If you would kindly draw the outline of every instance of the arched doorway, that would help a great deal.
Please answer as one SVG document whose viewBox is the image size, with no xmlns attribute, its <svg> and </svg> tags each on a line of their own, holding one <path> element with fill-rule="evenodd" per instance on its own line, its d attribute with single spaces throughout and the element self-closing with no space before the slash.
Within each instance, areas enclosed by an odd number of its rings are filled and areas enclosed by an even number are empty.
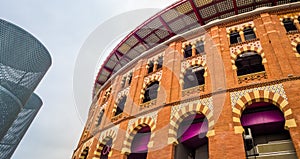
<svg viewBox="0 0 300 159">
<path fill-rule="evenodd" d="M 131 145 L 131 153 L 128 155 L 127 159 L 145 159 L 147 158 L 148 148 L 148 144 L 150 140 L 151 134 L 151 129 L 147 124 L 140 129 L 138 130 L 133 139 Z"/>
<path fill-rule="evenodd" d="M 110 154 L 112 146 L 112 138 L 110 138 L 106 143 L 105 145 L 101 145 L 104 147 L 102 147 L 100 159 L 108 159 L 109 154 Z"/>
<path fill-rule="evenodd" d="M 246 153 L 247 158 L 250 158 L 254 156 L 264 156 L 289 158 L 297 158 L 296 156 L 294 147 L 290 137 L 289 131 L 284 129 L 285 121 L 284 115 L 280 109 L 276 106 L 271 103 L 265 102 L 256 102 L 246 107 L 246 109 L 242 112 L 241 121 L 242 126 L 245 130 L 244 137 L 244 141 Z"/>
<path fill-rule="evenodd" d="M 176 145 L 175 150 L 175 159 L 208 159 L 208 139 L 206 136 L 206 134 L 208 130 L 208 124 L 207 120 L 203 114 L 195 114 L 187 117 L 180 123 L 177 135 L 179 143 Z"/>
</svg>

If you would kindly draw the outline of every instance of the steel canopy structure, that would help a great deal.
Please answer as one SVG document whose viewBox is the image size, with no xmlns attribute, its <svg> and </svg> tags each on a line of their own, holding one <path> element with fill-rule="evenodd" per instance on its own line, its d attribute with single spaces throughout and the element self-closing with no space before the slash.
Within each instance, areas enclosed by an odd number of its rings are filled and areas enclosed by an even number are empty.
<svg viewBox="0 0 300 159">
<path fill-rule="evenodd" d="M 102 65 L 99 71 L 95 81 L 93 95 L 94 96 L 102 85 L 116 72 L 119 70 L 129 62 L 140 55 L 144 52 L 164 42 L 174 36 L 183 33 L 187 31 L 209 23 L 210 22 L 218 19 L 222 19 L 254 10 L 261 7 L 270 7 L 295 2 L 298 0 L 182 0 L 175 3 L 152 17 L 139 26 L 124 38 L 113 50 Z"/>
<path fill-rule="evenodd" d="M 27 130 L 42 104 L 40 98 L 36 95 L 33 92 L 47 71 L 51 64 L 51 58 L 49 53 L 42 43 L 26 31 L 19 27 L 7 21 L 0 19 L 0 154 L 1 154 L 0 158 L 10 158 L 23 136 Z"/>
</svg>

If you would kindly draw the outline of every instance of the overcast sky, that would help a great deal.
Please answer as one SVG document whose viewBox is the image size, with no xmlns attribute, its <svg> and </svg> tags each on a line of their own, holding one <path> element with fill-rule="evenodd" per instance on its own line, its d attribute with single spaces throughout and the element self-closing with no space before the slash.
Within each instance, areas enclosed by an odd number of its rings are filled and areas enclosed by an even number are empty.
<svg viewBox="0 0 300 159">
<path fill-rule="evenodd" d="M 21 27 L 32 34 L 44 44 L 52 56 L 52 65 L 35 92 L 42 98 L 44 104 L 21 142 L 12 158 L 17 159 L 70 159 L 74 149 L 75 149 L 83 129 L 82 118 L 82 113 L 78 113 L 73 95 L 73 76 L 76 59 L 82 46 L 91 33 L 98 27 L 108 20 L 118 15 L 138 9 L 151 8 L 163 8 L 169 6 L 177 0 L 111 0 L 107 1 L 101 0 L 91 0 L 87 1 L 81 0 L 54 0 L 50 1 L 34 0 L 10 0 L 6 1 L 2 0 L 0 3 L 0 17 Z M 79 106 L 88 109 L 90 103 L 89 99 L 84 98 L 82 104 Z M 93 83 L 82 81 L 82 85 L 91 89 Z M 89 70 L 94 73 L 96 70 Z M 86 95 L 90 97 L 91 93 Z"/>
</svg>

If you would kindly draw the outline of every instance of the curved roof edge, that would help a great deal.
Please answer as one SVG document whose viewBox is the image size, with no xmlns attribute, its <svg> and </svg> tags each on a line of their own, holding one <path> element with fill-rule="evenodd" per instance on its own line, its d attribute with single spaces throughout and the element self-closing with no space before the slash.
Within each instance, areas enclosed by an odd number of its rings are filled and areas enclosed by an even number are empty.
<svg viewBox="0 0 300 159">
<path fill-rule="evenodd" d="M 31 33 L 28 31 L 13 23 L 5 19 L 1 18 L 0 19 L 0 23 L 5 23 L 3 24 L 10 26 L 8 27 L 14 28 L 19 32 L 17 33 L 23 34 L 28 37 L 30 38 L 40 45 L 44 50 L 45 55 L 47 55 L 49 60 L 49 66 L 51 66 L 52 62 L 52 58 L 50 53 L 44 44 L 36 37 Z"/>
<path fill-rule="evenodd" d="M 247 3 L 243 1 L 235 0 L 222 0 L 218 1 L 212 0 L 207 1 L 195 0 L 181 0 L 159 12 L 147 20 L 135 29 L 129 34 L 117 45 L 106 59 L 102 65 L 95 80 L 93 92 L 93 97 L 97 94 L 98 90 L 117 72 L 140 56 L 151 50 L 151 51 L 159 45 L 168 41 L 172 40 L 179 35 L 191 30 L 196 30 L 201 26 L 205 27 L 222 23 L 236 15 L 240 15 L 241 17 L 250 16 L 247 14 L 255 12 L 255 14 L 272 10 L 273 7 L 278 5 L 287 4 L 287 5 L 276 7 L 274 9 L 280 9 L 285 6 L 289 8 L 297 6 L 288 4 L 295 3 L 300 4 L 299 2 L 293 2 L 293 0 L 277 1 L 279 0 L 266 0 L 259 2 L 251 2 Z M 262 7 L 271 7 L 267 9 L 257 9 Z"/>
</svg>

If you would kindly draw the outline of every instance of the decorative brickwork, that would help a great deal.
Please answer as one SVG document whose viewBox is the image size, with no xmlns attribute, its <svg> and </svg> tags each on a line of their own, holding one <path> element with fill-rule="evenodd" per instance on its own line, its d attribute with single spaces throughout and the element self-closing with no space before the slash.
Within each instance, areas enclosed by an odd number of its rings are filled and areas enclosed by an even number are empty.
<svg viewBox="0 0 300 159">
<path fill-rule="evenodd" d="M 254 24 L 253 21 L 248 22 L 239 24 L 229 27 L 226 28 L 226 30 L 228 34 L 233 31 L 238 31 L 238 32 L 243 30 L 248 27 L 254 28 Z"/>
<path fill-rule="evenodd" d="M 289 37 L 291 41 L 291 44 L 292 46 L 296 57 L 300 57 L 300 54 L 298 53 L 296 48 L 298 44 L 299 46 L 300 42 L 300 33 L 296 33 L 298 34 L 290 34 Z"/>
<path fill-rule="evenodd" d="M 264 53 L 260 43 L 259 38 L 258 40 L 246 42 L 247 43 L 242 43 L 241 45 L 237 45 L 232 47 L 230 47 L 231 59 L 232 67 L 235 71 L 237 68 L 235 65 L 235 61 L 239 55 L 243 53 L 248 51 L 252 51 L 258 53 L 262 58 L 262 62 L 264 65 L 267 61 L 266 56 L 265 58 L 265 53 Z"/>
<path fill-rule="evenodd" d="M 128 95 L 130 88 L 131 87 L 127 87 L 127 88 L 123 90 L 118 93 L 117 98 L 116 100 L 113 108 L 112 111 L 113 115 L 116 111 L 117 109 L 117 106 L 122 98 L 126 96 L 128 96 Z M 119 118 L 121 118 L 120 116 Z"/>
<path fill-rule="evenodd" d="M 151 138 L 152 140 L 155 134 L 154 131 L 155 127 L 156 129 L 156 124 L 158 112 L 156 112 L 158 111 L 154 112 L 140 116 L 136 118 L 132 119 L 128 122 L 128 125 L 126 133 L 126 139 L 124 142 L 122 152 L 123 154 L 127 154 L 131 152 L 130 149 L 132 141 L 135 135 L 141 128 L 147 125 L 150 127 L 151 131 L 151 135 L 149 145 L 148 143 L 148 147 L 152 147 L 153 145 L 153 141 L 151 141 Z"/>
<path fill-rule="evenodd" d="M 272 85 L 260 87 L 250 89 L 246 89 L 241 91 L 231 92 L 230 95 L 232 108 L 234 108 L 234 107 L 239 99 L 243 96 L 244 96 L 248 93 L 255 91 L 259 91 L 262 90 L 275 93 L 278 94 L 286 100 L 288 100 L 282 84 L 274 84 L 276 85 Z"/>
<path fill-rule="evenodd" d="M 191 67 L 196 66 L 204 67 L 204 75 L 202 76 L 206 77 L 207 75 L 207 70 L 206 59 L 206 55 L 197 55 L 199 56 L 195 56 L 195 57 L 184 60 L 181 63 L 181 68 L 180 79 L 180 83 L 183 89 L 184 80 L 184 76 L 186 72 L 187 69 Z"/>
<path fill-rule="evenodd" d="M 163 71 L 161 70 L 159 71 L 158 71 L 149 75 L 145 77 L 144 76 L 143 88 L 142 88 L 140 97 L 141 101 L 145 98 L 144 97 L 145 90 L 149 84 L 150 84 L 155 81 L 160 81 L 162 76 Z"/>
<path fill-rule="evenodd" d="M 144 48 L 149 47 L 149 51 L 140 52 L 129 65 L 122 66 L 124 71 L 112 72 L 109 77 L 102 73 L 100 77 L 110 82 L 99 83 L 100 95 L 99 105 L 91 109 L 87 123 L 77 148 L 72 156 L 78 159 L 87 146 L 90 150 L 87 159 L 99 159 L 102 148 L 108 140 L 112 139 L 114 148 L 108 159 L 124 159 L 131 151 L 133 140 L 142 127 L 149 126 L 151 130 L 151 136 L 148 144 L 147 159 L 173 159 L 179 157 L 173 155 L 179 152 L 175 146 L 179 141 L 179 128 L 186 118 L 198 114 L 203 114 L 208 124 L 208 130 L 206 134 L 208 146 L 208 158 L 231 158 L 235 159 L 246 158 L 245 144 L 242 134 L 244 130 L 241 123 L 241 115 L 248 106 L 256 102 L 267 102 L 276 106 L 282 111 L 285 122 L 280 124 L 285 126 L 295 149 L 294 154 L 300 156 L 300 132 L 298 126 L 300 122 L 300 102 L 299 98 L 300 70 L 300 56 L 295 48 L 300 44 L 300 24 L 298 18 L 300 14 L 300 2 L 281 6 L 258 9 L 250 13 L 234 16 L 236 14 L 250 11 L 251 8 L 285 3 L 288 1 L 277 1 L 273 4 L 269 1 L 260 1 L 257 5 L 247 0 L 234 1 L 228 0 L 221 1 L 183 0 L 173 5 L 181 5 L 176 10 L 195 19 L 203 28 L 198 27 L 194 29 L 187 24 L 184 29 L 184 24 L 190 22 L 173 10 L 166 9 L 155 18 L 150 20 L 152 25 L 157 24 L 159 28 L 166 27 L 165 35 L 175 30 L 177 36 L 169 39 L 165 42 L 152 49 L 150 45 L 145 44 Z M 149 30 L 144 27 L 140 27 L 131 38 L 123 41 L 115 54 L 133 55 L 133 51 L 137 51 L 135 46 L 127 51 L 123 48 L 131 42 L 140 45 L 143 41 L 163 35 L 156 30 Z M 95 131 L 91 133 L 88 125 L 100 116 L 98 112 L 104 109 L 110 120 L 104 120 L 99 126 L 93 127 Z M 111 111 L 115 112 L 118 104 L 125 95 L 131 100 L 125 102 L 126 113 L 121 113 L 115 116 L 111 117 Z M 183 76 L 197 72 L 197 78 L 201 84 L 197 86 L 193 85 L 184 85 L 184 81 L 193 81 L 192 77 L 186 80 Z M 292 26 L 291 32 L 281 24 L 280 18 L 286 18 L 284 15 L 292 19 L 298 31 Z M 221 13 L 214 17 L 208 17 L 211 13 L 226 9 L 231 10 L 225 14 Z M 262 60 L 263 66 L 259 64 L 261 69 L 255 69 L 255 64 Z M 218 55 L 221 62 L 212 64 Z M 239 63 L 239 70 L 235 64 L 237 58 Z M 291 24 L 290 20 L 286 20 L 284 25 Z M 241 73 L 242 69 L 246 70 L 248 64 L 250 69 Z M 124 85 L 120 86 L 120 80 L 125 81 Z M 197 122 L 202 122 L 202 118 L 197 118 Z M 130 83 L 128 77 L 132 70 Z M 186 143 L 194 141 L 187 138 Z M 214 67 L 220 63 L 223 67 Z M 221 18 L 212 22 L 214 18 Z M 219 77 L 224 73 L 223 79 Z M 246 52 L 245 56 L 239 56 Z M 207 31 L 204 36 L 203 30 Z M 215 51 L 211 52 L 213 46 Z M 203 5 L 203 8 L 196 8 Z M 112 123 L 117 125 L 112 127 Z M 202 77 L 204 71 L 204 80 Z M 253 53 L 257 53 L 260 57 Z M 253 135 L 257 132 L 253 131 Z"/>
<path fill-rule="evenodd" d="M 183 119 L 191 115 L 194 115 L 198 113 L 204 114 L 208 122 L 208 131 L 206 135 L 207 136 L 212 136 L 215 134 L 213 128 L 214 124 L 212 106 L 210 108 L 206 105 L 212 105 L 212 99 L 213 98 L 207 98 L 205 99 L 188 103 L 176 106 L 173 106 L 172 109 L 170 120 L 170 124 L 168 142 L 169 144 L 176 143 L 178 143 L 177 138 L 177 134 L 179 126 Z"/>
<path fill-rule="evenodd" d="M 279 90 L 275 88 L 274 92 L 269 91 L 265 90 L 257 90 L 257 89 L 250 92 L 248 92 L 241 96 L 236 102 L 232 109 L 233 115 L 233 121 L 235 132 L 236 133 L 242 133 L 244 130 L 241 124 L 240 119 L 243 110 L 249 105 L 250 105 L 255 102 L 267 102 L 271 103 L 280 108 L 280 110 L 284 113 L 285 121 L 286 119 L 285 126 L 286 128 L 297 127 L 295 119 L 293 117 L 292 113 L 292 109 L 289 107 L 288 102 L 285 97 L 280 95 L 279 93 L 282 93 L 282 90 Z M 273 87 L 268 87 L 271 88 Z M 239 93 L 238 96 L 240 95 Z"/>
<path fill-rule="evenodd" d="M 99 144 L 98 142 L 97 147 L 94 153 L 94 158 L 92 159 L 100 159 L 101 152 L 103 148 L 104 144 L 105 146 L 107 142 L 111 139 L 112 139 L 112 143 L 111 147 L 113 148 L 114 146 L 115 140 L 116 142 L 116 137 L 118 133 L 119 127 L 119 125 L 117 125 L 113 127 L 106 130 L 102 132 L 101 133 L 101 134 L 99 138 Z M 111 149 L 108 156 L 111 156 L 113 152 L 113 150 Z"/>
<path fill-rule="evenodd" d="M 196 43 L 199 42 L 203 41 L 205 45 L 205 36 L 201 36 L 199 37 L 198 37 L 194 39 L 189 40 L 182 43 L 182 47 L 181 52 L 184 53 L 184 49 L 185 49 L 187 45 L 192 45 L 193 48 L 195 48 Z"/>
</svg>

